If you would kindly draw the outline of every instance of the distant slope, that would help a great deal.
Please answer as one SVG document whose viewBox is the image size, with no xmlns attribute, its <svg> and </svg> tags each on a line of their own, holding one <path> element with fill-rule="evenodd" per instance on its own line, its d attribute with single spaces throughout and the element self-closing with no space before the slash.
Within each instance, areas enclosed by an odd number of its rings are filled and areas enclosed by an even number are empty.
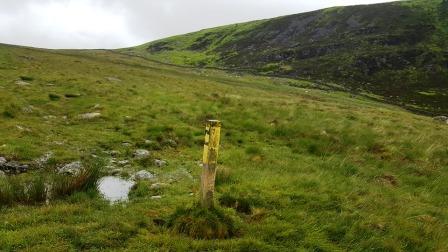
<svg viewBox="0 0 448 252">
<path fill-rule="evenodd" d="M 416 111 L 437 114 L 448 113 L 448 0 L 419 0 L 380 4 L 330 8 L 322 10 L 277 18 L 215 28 L 156 41 L 133 48 L 123 49 L 119 52 L 130 53 L 169 63 L 203 67 L 218 67 L 244 70 L 263 74 L 331 81 L 342 85 L 353 92 L 367 92 L 391 102 Z"/>
</svg>

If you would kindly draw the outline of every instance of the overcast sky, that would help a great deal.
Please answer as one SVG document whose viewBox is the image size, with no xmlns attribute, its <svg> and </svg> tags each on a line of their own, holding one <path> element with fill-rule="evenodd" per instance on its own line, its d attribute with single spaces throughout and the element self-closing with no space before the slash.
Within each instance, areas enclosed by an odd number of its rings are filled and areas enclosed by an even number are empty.
<svg viewBox="0 0 448 252">
<path fill-rule="evenodd" d="M 388 2 L 383 0 L 0 0 L 0 43 L 5 43 L 50 48 L 116 48 L 132 46 L 168 36 L 190 32 L 205 28 L 234 23 L 303 12 L 334 6 Z"/>
</svg>

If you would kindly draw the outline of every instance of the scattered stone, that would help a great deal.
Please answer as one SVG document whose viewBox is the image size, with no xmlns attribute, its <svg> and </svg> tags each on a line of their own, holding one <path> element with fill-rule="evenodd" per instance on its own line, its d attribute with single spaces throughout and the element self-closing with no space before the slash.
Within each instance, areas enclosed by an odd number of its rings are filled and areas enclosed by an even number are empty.
<svg viewBox="0 0 448 252">
<path fill-rule="evenodd" d="M 49 160 L 53 157 L 54 153 L 52 152 L 48 152 L 46 153 L 42 156 L 34 161 L 37 167 L 41 168 L 46 164 L 47 164 Z"/>
<path fill-rule="evenodd" d="M 43 119 L 48 120 L 54 119 L 57 117 L 52 115 L 46 115 L 48 116 L 44 116 Z"/>
<path fill-rule="evenodd" d="M 9 162 L 6 162 L 0 163 L 0 171 L 11 174 L 17 174 L 27 172 L 29 167 L 28 165 L 21 164 L 17 162 L 13 161 Z"/>
<path fill-rule="evenodd" d="M 21 86 L 27 86 L 31 85 L 31 84 L 27 82 L 22 80 L 19 80 L 15 82 L 16 85 Z"/>
<path fill-rule="evenodd" d="M 156 143 L 154 141 L 150 140 L 145 140 L 145 144 L 151 144 Z"/>
<path fill-rule="evenodd" d="M 58 172 L 62 174 L 75 175 L 79 173 L 83 167 L 81 161 L 76 161 L 65 165 L 62 167 L 58 169 Z"/>
<path fill-rule="evenodd" d="M 171 147 L 177 147 L 177 142 L 175 140 L 169 139 L 165 141 L 167 142 L 166 143 Z"/>
<path fill-rule="evenodd" d="M 142 149 L 136 149 L 134 153 L 134 157 L 137 159 L 143 159 L 149 157 L 150 153 L 148 150 Z"/>
<path fill-rule="evenodd" d="M 31 129 L 18 125 L 16 125 L 16 128 L 20 131 L 31 132 Z"/>
<path fill-rule="evenodd" d="M 433 118 L 433 120 L 441 122 L 446 123 L 448 124 L 448 116 L 437 116 Z"/>
<path fill-rule="evenodd" d="M 155 183 L 151 185 L 150 188 L 150 189 L 155 190 L 156 190 L 168 187 L 169 185 L 170 184 L 162 183 Z"/>
<path fill-rule="evenodd" d="M 147 171 L 143 170 L 137 172 L 132 176 L 132 180 L 150 180 L 154 178 L 155 176 L 151 173 Z"/>
<path fill-rule="evenodd" d="M 107 79 L 105 80 L 112 82 L 121 82 L 122 80 L 118 78 L 110 76 L 104 78 Z"/>
<path fill-rule="evenodd" d="M 121 174 L 123 170 L 121 169 L 114 169 L 110 171 L 110 174 L 113 176 L 117 176 Z"/>
<path fill-rule="evenodd" d="M 79 115 L 80 120 L 81 119 L 85 119 L 88 120 L 96 118 L 101 117 L 101 113 L 97 112 L 93 112 L 91 113 L 87 113 Z"/>
<path fill-rule="evenodd" d="M 167 165 L 167 162 L 163 160 L 156 159 L 155 158 L 154 163 L 157 167 L 163 167 Z"/>
<path fill-rule="evenodd" d="M 7 161 L 4 157 L 0 157 L 0 166 L 6 163 Z"/>
<path fill-rule="evenodd" d="M 129 164 L 129 160 L 121 160 L 123 161 L 118 161 L 117 164 L 121 165 L 125 165 Z"/>
<path fill-rule="evenodd" d="M 156 196 L 151 196 L 151 199 L 160 199 L 163 197 L 159 195 Z"/>
<path fill-rule="evenodd" d="M 128 142 L 123 142 L 122 145 L 126 147 L 131 147 L 132 145 L 132 143 Z"/>
</svg>

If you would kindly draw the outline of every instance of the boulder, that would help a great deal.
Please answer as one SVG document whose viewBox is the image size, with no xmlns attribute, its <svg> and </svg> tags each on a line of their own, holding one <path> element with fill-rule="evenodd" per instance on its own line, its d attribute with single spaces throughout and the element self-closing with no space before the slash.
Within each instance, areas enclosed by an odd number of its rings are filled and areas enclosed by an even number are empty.
<svg viewBox="0 0 448 252">
<path fill-rule="evenodd" d="M 63 166 L 58 169 L 58 173 L 62 174 L 75 175 L 79 173 L 83 168 L 81 161 L 77 161 L 70 163 Z"/>
<path fill-rule="evenodd" d="M 446 123 L 448 124 L 448 116 L 435 116 L 437 117 L 433 117 L 433 120 L 441 122 Z"/>
<path fill-rule="evenodd" d="M 6 163 L 7 163 L 7 161 L 4 157 L 0 157 L 0 166 Z"/>
<path fill-rule="evenodd" d="M 154 178 L 155 176 L 151 173 L 147 171 L 143 170 L 136 172 L 132 177 L 133 180 L 150 180 Z"/>
<path fill-rule="evenodd" d="M 136 149 L 134 153 L 134 157 L 137 159 L 143 159 L 149 157 L 150 153 L 148 150 L 142 149 Z"/>
</svg>

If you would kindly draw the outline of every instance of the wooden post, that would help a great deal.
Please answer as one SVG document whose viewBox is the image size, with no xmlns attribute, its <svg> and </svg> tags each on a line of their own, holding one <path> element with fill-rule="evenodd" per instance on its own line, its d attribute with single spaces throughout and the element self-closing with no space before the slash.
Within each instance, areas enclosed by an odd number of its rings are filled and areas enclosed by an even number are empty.
<svg viewBox="0 0 448 252">
<path fill-rule="evenodd" d="M 208 120 L 206 124 L 205 139 L 203 155 L 203 169 L 201 179 L 201 198 L 200 202 L 202 207 L 209 209 L 213 208 L 214 204 L 213 199 L 215 183 L 216 170 L 218 153 L 220 138 L 221 122 L 217 120 Z"/>
</svg>

